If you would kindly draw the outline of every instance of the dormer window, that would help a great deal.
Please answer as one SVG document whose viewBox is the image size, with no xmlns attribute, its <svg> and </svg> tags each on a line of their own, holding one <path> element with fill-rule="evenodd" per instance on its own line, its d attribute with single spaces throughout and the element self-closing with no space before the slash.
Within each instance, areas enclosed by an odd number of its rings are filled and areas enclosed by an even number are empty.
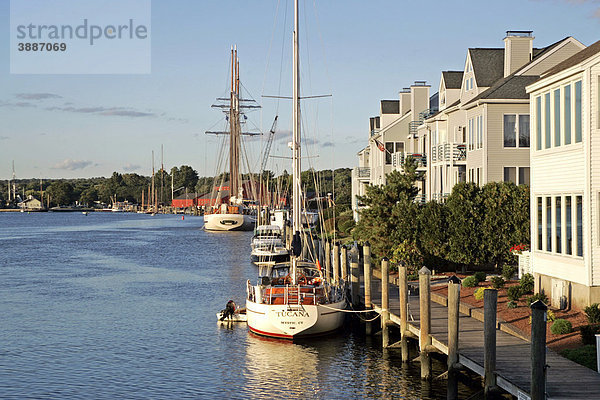
<svg viewBox="0 0 600 400">
<path fill-rule="evenodd" d="M 470 80 L 468 79 L 467 78 L 465 83 L 466 89 L 464 90 L 468 91 L 470 90 L 469 83 L 470 85 Z"/>
</svg>

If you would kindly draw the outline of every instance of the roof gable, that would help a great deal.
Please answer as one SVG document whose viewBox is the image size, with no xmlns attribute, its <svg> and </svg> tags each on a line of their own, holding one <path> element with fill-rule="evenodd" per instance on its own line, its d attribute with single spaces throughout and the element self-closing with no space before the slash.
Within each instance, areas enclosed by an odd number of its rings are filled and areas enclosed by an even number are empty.
<svg viewBox="0 0 600 400">
<path fill-rule="evenodd" d="M 558 73 L 585 61 L 586 60 L 599 53 L 600 53 L 600 41 L 598 41 L 593 44 L 570 57 L 562 62 L 551 68 L 542 75 L 544 78 Z"/>
<path fill-rule="evenodd" d="M 476 83 L 478 87 L 489 87 L 504 76 L 504 49 L 494 48 L 473 48 L 468 50 L 474 72 Z"/>
<path fill-rule="evenodd" d="M 463 75 L 463 71 L 442 71 L 442 78 L 444 82 L 444 87 L 447 89 L 460 89 L 461 87 Z"/>
</svg>

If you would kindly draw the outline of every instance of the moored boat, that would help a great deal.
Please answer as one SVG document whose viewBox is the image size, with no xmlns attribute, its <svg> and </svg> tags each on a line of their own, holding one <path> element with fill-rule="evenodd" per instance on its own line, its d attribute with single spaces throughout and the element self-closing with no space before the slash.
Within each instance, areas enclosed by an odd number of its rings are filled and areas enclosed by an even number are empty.
<svg viewBox="0 0 600 400">
<path fill-rule="evenodd" d="M 258 225 L 254 231 L 254 234 L 251 245 L 252 248 L 251 255 L 252 262 L 257 264 L 268 263 L 274 263 L 286 261 L 289 259 L 289 252 L 284 243 L 281 230 L 278 225 Z"/>
</svg>

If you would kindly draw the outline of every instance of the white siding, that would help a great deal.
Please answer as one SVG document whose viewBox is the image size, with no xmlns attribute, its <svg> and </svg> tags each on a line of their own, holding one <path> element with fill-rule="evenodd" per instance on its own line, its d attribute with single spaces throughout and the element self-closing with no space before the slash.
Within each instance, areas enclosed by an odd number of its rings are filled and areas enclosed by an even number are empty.
<svg viewBox="0 0 600 400">
<path fill-rule="evenodd" d="M 600 259 L 600 206 L 599 202 L 600 192 L 600 133 L 598 116 L 599 114 L 599 105 L 600 65 L 597 64 L 591 68 L 591 81 L 589 85 L 589 103 L 587 100 L 585 105 L 590 104 L 589 112 L 585 114 L 590 115 L 590 120 L 591 134 L 589 138 L 590 142 L 590 170 L 591 178 L 590 209 L 591 249 L 592 281 L 592 285 L 600 285 L 600 266 L 598 262 Z"/>
</svg>

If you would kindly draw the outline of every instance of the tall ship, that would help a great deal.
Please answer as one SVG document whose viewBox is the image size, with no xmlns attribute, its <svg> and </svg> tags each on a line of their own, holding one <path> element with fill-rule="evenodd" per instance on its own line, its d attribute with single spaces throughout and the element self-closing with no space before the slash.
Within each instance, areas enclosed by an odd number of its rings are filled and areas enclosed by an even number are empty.
<svg viewBox="0 0 600 400">
<path fill-rule="evenodd" d="M 293 44 L 293 133 L 291 146 L 293 167 L 292 184 L 292 227 L 293 236 L 290 262 L 277 264 L 267 267 L 267 273 L 260 276 L 256 286 L 247 281 L 247 298 L 246 305 L 248 326 L 251 332 L 265 336 L 286 339 L 294 339 L 326 334 L 339 329 L 344 321 L 344 309 L 346 305 L 345 292 L 345 285 L 342 281 L 330 282 L 325 279 L 318 263 L 301 258 L 303 234 L 301 216 L 301 131 L 300 108 L 300 85 L 298 15 L 298 0 L 295 1 Z"/>
<path fill-rule="evenodd" d="M 252 182 L 244 186 L 242 182 L 240 169 L 241 159 L 241 145 L 242 135 L 256 135 L 252 133 L 242 132 L 240 118 L 242 108 L 260 108 L 252 99 L 243 99 L 240 93 L 239 62 L 237 55 L 237 48 L 231 48 L 231 82 L 229 98 L 217 98 L 218 103 L 212 107 L 221 108 L 227 115 L 228 131 L 207 131 L 206 134 L 225 135 L 229 136 L 229 184 L 226 185 L 222 182 L 214 186 L 211 204 L 204 210 L 204 229 L 211 231 L 250 231 L 254 229 L 256 218 L 254 210 L 247 206 L 248 199 L 244 197 L 249 188 L 253 190 L 255 186 Z M 224 179 L 225 173 L 220 178 Z"/>
</svg>

